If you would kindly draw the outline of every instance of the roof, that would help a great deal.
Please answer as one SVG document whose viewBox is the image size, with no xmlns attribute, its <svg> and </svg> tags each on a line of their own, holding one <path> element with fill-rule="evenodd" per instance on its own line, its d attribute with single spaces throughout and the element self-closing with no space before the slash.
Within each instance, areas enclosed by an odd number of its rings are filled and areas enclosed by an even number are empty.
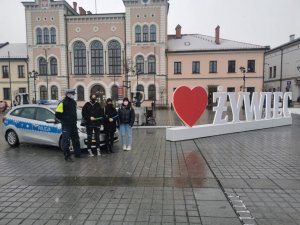
<svg viewBox="0 0 300 225">
<path fill-rule="evenodd" d="M 168 38 L 168 52 L 187 52 L 192 51 L 190 52 L 199 51 L 218 51 L 241 50 L 265 50 L 268 48 L 264 46 L 263 46 L 246 43 L 229 40 L 220 38 L 220 44 L 216 44 L 215 41 L 215 37 L 203 35 L 201 34 L 183 34 L 181 38 L 176 39 L 176 35 L 169 35 Z"/>
<path fill-rule="evenodd" d="M 299 44 L 300 42 L 300 38 L 296 38 L 296 39 L 290 41 L 286 43 L 281 45 L 269 50 L 267 53 L 267 54 L 270 53 L 275 52 L 279 50 L 284 49 L 290 46 Z"/>
<path fill-rule="evenodd" d="M 9 43 L 1 48 L 0 49 L 0 59 L 7 59 L 8 57 L 8 51 L 10 54 L 10 58 L 13 59 L 23 59 L 28 58 L 27 55 L 27 44 L 25 43 L 13 43 L 11 44 Z"/>
</svg>

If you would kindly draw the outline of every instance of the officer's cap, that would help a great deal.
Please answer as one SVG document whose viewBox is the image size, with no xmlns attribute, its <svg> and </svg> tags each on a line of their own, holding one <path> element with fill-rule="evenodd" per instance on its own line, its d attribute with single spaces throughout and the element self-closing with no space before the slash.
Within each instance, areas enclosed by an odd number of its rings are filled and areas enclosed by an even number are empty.
<svg viewBox="0 0 300 225">
<path fill-rule="evenodd" d="M 76 89 L 66 89 L 65 93 L 66 95 L 69 94 L 76 94 Z"/>
</svg>

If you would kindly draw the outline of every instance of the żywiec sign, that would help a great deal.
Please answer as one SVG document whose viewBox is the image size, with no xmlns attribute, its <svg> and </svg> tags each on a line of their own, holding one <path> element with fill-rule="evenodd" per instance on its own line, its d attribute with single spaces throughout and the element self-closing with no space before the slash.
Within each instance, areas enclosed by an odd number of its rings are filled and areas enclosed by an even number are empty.
<svg viewBox="0 0 300 225">
<path fill-rule="evenodd" d="M 181 87 L 177 88 L 173 95 L 173 106 L 175 111 L 179 117 L 188 127 L 168 128 L 166 132 L 166 139 L 172 141 L 184 140 L 196 138 L 253 130 L 286 125 L 290 125 L 292 122 L 291 114 L 288 110 L 288 103 L 289 99 L 292 99 L 292 93 L 288 92 L 284 93 L 280 92 L 260 92 L 262 93 L 253 92 L 251 98 L 249 92 L 241 92 L 237 93 L 233 92 L 224 92 L 221 86 L 218 87 L 218 92 L 213 93 L 213 97 L 212 102 L 218 104 L 213 109 L 215 113 L 213 124 L 208 124 L 196 126 L 193 126 L 201 116 L 207 107 L 208 97 L 204 88 L 198 86 L 192 89 L 182 85 Z M 228 117 L 227 115 L 222 119 L 222 115 L 227 112 L 227 96 L 229 99 L 229 103 L 232 114 L 232 121 L 228 121 Z M 244 106 L 246 120 L 241 121 L 239 117 L 243 104 Z"/>
</svg>

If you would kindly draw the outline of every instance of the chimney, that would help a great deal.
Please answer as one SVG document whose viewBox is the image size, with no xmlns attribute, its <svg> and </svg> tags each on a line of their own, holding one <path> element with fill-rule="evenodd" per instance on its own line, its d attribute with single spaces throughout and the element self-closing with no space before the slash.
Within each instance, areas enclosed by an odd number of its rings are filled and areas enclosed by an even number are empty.
<svg viewBox="0 0 300 225">
<path fill-rule="evenodd" d="M 295 34 L 293 34 L 288 37 L 290 37 L 290 41 L 296 40 L 295 39 Z"/>
<path fill-rule="evenodd" d="M 182 35 L 181 32 L 181 26 L 178 24 L 175 29 L 176 31 L 176 39 L 181 39 Z"/>
<path fill-rule="evenodd" d="M 220 26 L 218 25 L 215 29 L 215 42 L 216 44 L 220 44 Z"/>
<path fill-rule="evenodd" d="M 77 2 L 73 2 L 73 8 L 77 13 Z"/>
<path fill-rule="evenodd" d="M 86 11 L 81 7 L 79 7 L 79 14 L 81 15 L 85 15 L 86 13 Z"/>
</svg>

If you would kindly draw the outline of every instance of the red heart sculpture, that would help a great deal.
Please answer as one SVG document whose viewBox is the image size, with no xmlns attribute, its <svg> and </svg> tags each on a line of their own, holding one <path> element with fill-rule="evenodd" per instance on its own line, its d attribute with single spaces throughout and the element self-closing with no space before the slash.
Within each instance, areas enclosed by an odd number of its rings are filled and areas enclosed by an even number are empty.
<svg viewBox="0 0 300 225">
<path fill-rule="evenodd" d="M 202 115 L 207 105 L 208 99 L 208 97 L 206 91 L 202 87 L 198 86 L 192 89 L 192 90 L 189 88 L 185 86 L 180 86 L 182 87 L 177 88 L 173 94 L 173 104 L 175 111 L 179 117 L 187 126 L 192 127 Z"/>
</svg>

